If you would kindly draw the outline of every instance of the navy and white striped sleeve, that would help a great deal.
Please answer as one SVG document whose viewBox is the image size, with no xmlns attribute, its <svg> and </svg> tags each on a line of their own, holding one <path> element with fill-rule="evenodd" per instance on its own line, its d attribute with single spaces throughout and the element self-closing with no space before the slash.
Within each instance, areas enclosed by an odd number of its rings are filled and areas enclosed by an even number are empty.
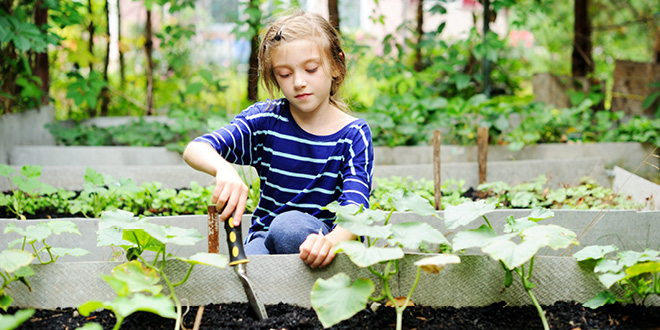
<svg viewBox="0 0 660 330">
<path fill-rule="evenodd" d="M 242 165 L 252 165 L 254 157 L 253 153 L 254 136 L 253 132 L 255 131 L 254 122 L 248 119 L 255 110 L 255 105 L 242 112 L 233 119 L 231 123 L 215 131 L 205 134 L 194 139 L 193 141 L 199 141 L 208 143 L 226 160 L 231 163 Z"/>
<path fill-rule="evenodd" d="M 374 156 L 371 131 L 366 122 L 350 126 L 355 131 L 352 135 L 352 142 L 349 147 L 346 156 L 346 161 L 342 169 L 343 183 L 343 187 L 342 194 L 337 201 L 342 205 L 350 204 L 363 205 L 367 208 L 369 207 L 369 197 L 372 185 Z"/>
</svg>

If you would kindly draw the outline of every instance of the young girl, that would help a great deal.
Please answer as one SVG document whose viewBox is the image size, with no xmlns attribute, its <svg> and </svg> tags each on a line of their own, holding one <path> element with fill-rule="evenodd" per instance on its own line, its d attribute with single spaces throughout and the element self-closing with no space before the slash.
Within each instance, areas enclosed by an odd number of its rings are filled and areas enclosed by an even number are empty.
<svg viewBox="0 0 660 330">
<path fill-rule="evenodd" d="M 223 222 L 233 217 L 234 224 L 238 226 L 246 205 L 248 188 L 230 163 L 255 166 L 260 178 L 260 197 L 245 244 L 246 254 L 276 254 L 299 253 L 301 259 L 313 268 L 326 266 L 335 258 L 332 250 L 337 242 L 356 238 L 350 232 L 333 224 L 334 214 L 321 208 L 332 202 L 368 206 L 373 172 L 373 149 L 370 129 L 365 121 L 348 115 L 346 106 L 336 95 L 346 73 L 345 57 L 336 31 L 321 15 L 299 12 L 276 20 L 263 34 L 259 52 L 259 72 L 269 93 L 273 97 L 274 90 L 280 90 L 286 98 L 256 103 L 240 113 L 229 125 L 197 138 L 186 147 L 183 157 L 190 166 L 215 177 L 215 189 L 211 200 L 219 209 L 225 208 L 219 217 Z"/>
</svg>

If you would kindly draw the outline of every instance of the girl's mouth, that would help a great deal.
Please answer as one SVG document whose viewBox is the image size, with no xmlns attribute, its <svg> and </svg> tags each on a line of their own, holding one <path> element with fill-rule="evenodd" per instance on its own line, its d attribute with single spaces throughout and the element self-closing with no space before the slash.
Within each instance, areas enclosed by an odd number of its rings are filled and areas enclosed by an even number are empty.
<svg viewBox="0 0 660 330">
<path fill-rule="evenodd" d="M 307 93 L 303 94 L 299 94 L 294 97 L 297 99 L 303 100 L 305 99 L 312 95 L 311 93 Z"/>
</svg>

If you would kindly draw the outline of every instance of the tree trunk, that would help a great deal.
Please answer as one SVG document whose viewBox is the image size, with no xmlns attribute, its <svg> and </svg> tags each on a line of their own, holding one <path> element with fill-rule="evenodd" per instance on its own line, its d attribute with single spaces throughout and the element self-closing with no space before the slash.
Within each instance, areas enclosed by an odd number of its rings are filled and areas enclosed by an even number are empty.
<svg viewBox="0 0 660 330">
<path fill-rule="evenodd" d="M 120 69 L 119 67 L 120 75 L 120 89 L 124 90 L 125 84 L 125 66 L 123 49 L 122 44 L 122 40 L 121 27 L 122 29 L 121 20 L 121 5 L 120 7 L 121 0 L 116 0 L 117 8 L 117 20 L 118 30 L 117 35 L 118 41 L 119 63 Z"/>
<path fill-rule="evenodd" d="M 93 56 L 94 38 L 95 28 L 93 20 L 93 11 L 92 0 L 88 0 L 88 12 L 90 15 L 90 21 L 88 27 L 89 39 L 88 46 L 88 50 L 92 58 L 95 56 Z M 89 63 L 90 76 L 93 69 L 93 63 L 91 60 Z"/>
<path fill-rule="evenodd" d="M 589 0 L 574 0 L 574 38 L 572 56 L 572 77 L 585 77 L 594 72 L 594 66 L 592 56 L 592 45 L 591 36 L 592 28 L 590 18 L 588 14 L 589 4 Z"/>
<path fill-rule="evenodd" d="M 417 9 L 417 24 L 416 28 L 417 40 L 415 47 L 415 55 L 414 70 L 418 72 L 422 71 L 424 68 L 422 61 L 422 49 L 421 45 L 424 33 L 423 28 L 424 18 L 423 20 L 424 15 L 423 6 L 423 0 L 418 0 Z"/>
<path fill-rule="evenodd" d="M 247 95 L 249 100 L 253 102 L 258 101 L 258 54 L 259 40 L 258 33 L 254 34 L 251 39 L 251 47 L 249 59 L 248 80 L 248 86 Z M 250 30 L 258 31 L 259 19 L 250 22 L 252 28 L 254 28 Z M 248 8 L 258 8 L 258 4 L 256 0 L 250 0 L 248 4 Z"/>
<path fill-rule="evenodd" d="M 94 41 L 95 27 L 93 19 L 94 15 L 93 16 L 93 11 L 92 0 L 88 0 L 88 7 L 89 19 L 88 32 L 89 36 L 88 47 L 88 51 L 90 55 L 90 58 L 94 58 L 93 47 L 94 49 Z M 94 117 L 98 114 L 96 114 L 96 109 L 94 109 L 89 104 L 87 110 L 90 117 Z M 89 62 L 89 73 L 88 77 L 91 79 L 93 70 L 93 62 L 91 59 Z"/>
<path fill-rule="evenodd" d="M 154 115 L 153 102 L 153 64 L 152 53 L 153 49 L 152 32 L 152 10 L 147 10 L 146 22 L 145 37 L 145 48 L 147 59 L 147 96 L 146 111 L 146 115 Z"/>
<path fill-rule="evenodd" d="M 656 37 L 654 53 L 654 63 L 656 64 L 660 64 L 660 27 L 658 27 L 656 33 Z"/>
<path fill-rule="evenodd" d="M 109 0 L 105 0 L 104 11 L 105 11 L 106 19 L 107 38 L 106 43 L 106 53 L 104 61 L 104 81 L 109 85 L 108 76 L 108 72 L 110 53 L 110 39 L 111 35 L 110 30 Z M 109 90 L 107 86 L 101 90 L 102 102 L 100 116 L 108 116 L 108 107 L 110 99 Z"/>
<path fill-rule="evenodd" d="M 43 53 L 37 53 L 35 56 L 35 61 L 33 71 L 34 75 L 40 78 L 42 95 L 40 101 L 43 106 L 49 103 L 49 88 L 50 84 L 49 71 L 48 52 L 47 50 Z M 47 23 L 48 17 L 48 7 L 44 4 L 43 0 L 38 0 L 35 4 L 35 23 L 40 29 Z"/>
<path fill-rule="evenodd" d="M 14 102 L 12 98 L 4 96 L 2 95 L 15 95 L 15 89 L 16 73 L 11 64 L 4 62 L 0 62 L 0 77 L 4 78 L 0 82 L 0 100 L 2 103 L 2 113 L 6 114 L 10 113 Z M 16 59 L 15 51 L 12 43 L 7 43 L 5 47 L 0 47 L 0 59 L 6 58 L 9 59 Z M 12 0 L 2 0 L 0 3 L 0 7 L 11 16 L 13 14 L 12 5 Z"/>
<path fill-rule="evenodd" d="M 336 29 L 339 34 L 340 31 L 340 21 L 338 5 L 338 0 L 328 0 L 328 4 L 329 20 L 331 25 Z"/>
</svg>

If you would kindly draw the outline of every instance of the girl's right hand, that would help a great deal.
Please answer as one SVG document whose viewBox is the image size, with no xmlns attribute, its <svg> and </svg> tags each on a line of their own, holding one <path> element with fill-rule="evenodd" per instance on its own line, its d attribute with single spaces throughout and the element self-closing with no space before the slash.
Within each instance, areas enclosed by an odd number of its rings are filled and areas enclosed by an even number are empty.
<svg viewBox="0 0 660 330">
<path fill-rule="evenodd" d="M 248 188 L 236 171 L 232 169 L 234 171 L 225 171 L 219 172 L 215 177 L 216 185 L 212 197 L 211 202 L 216 205 L 217 209 L 222 211 L 219 216 L 221 221 L 225 221 L 233 216 L 233 222 L 234 226 L 239 226 L 247 203 L 248 193 Z"/>
</svg>

